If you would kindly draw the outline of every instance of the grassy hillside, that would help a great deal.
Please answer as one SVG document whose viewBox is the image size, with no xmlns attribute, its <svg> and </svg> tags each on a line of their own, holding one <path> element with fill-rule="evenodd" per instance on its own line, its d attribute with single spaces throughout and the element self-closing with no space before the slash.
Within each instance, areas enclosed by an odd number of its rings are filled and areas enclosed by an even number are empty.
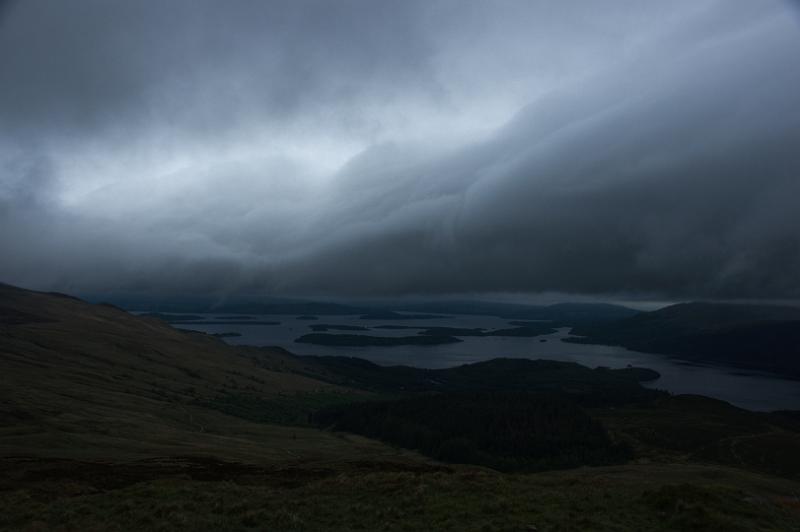
<svg viewBox="0 0 800 532">
<path fill-rule="evenodd" d="M 208 335 L 178 330 L 155 318 L 138 318 L 112 306 L 90 304 L 65 296 L 37 293 L 0 285 L 0 367 L 3 377 L 0 387 L 0 455 L 25 455 L 126 460 L 157 455 L 223 455 L 231 459 L 269 462 L 300 454 L 322 458 L 368 454 L 398 454 L 377 444 L 356 439 L 345 441 L 331 434 L 309 428 L 267 425 L 228 415 L 226 401 L 254 399 L 284 420 L 293 414 L 304 419 L 308 406 L 346 400 L 357 392 L 281 369 L 286 359 L 284 353 L 261 349 L 233 348 Z"/>
<path fill-rule="evenodd" d="M 796 412 L 757 414 L 704 398 L 676 397 L 643 389 L 638 382 L 653 375 L 645 369 L 607 370 L 557 362 L 501 359 L 444 370 L 376 366 L 364 360 L 334 357 L 296 357 L 282 350 L 228 346 L 210 335 L 178 330 L 158 318 L 133 316 L 113 306 L 89 304 L 71 297 L 0 287 L 0 530 L 562 530 L 792 530 L 800 519 L 800 471 L 796 456 L 800 427 Z M 625 464 L 529 474 L 501 473 L 474 463 L 507 469 L 509 457 L 541 467 L 560 467 L 627 460 Z M 430 431 L 448 453 L 438 456 L 426 448 L 387 433 L 421 426 Z M 366 419 L 367 424 L 338 427 L 381 439 L 384 443 L 348 432 L 318 429 L 310 423 L 321 412 L 338 412 L 336 420 Z M 464 448 L 446 441 L 462 438 L 477 454 L 458 455 Z M 611 456 L 614 449 L 627 449 L 626 454 Z M 392 416 L 380 413 L 387 404 Z"/>
</svg>

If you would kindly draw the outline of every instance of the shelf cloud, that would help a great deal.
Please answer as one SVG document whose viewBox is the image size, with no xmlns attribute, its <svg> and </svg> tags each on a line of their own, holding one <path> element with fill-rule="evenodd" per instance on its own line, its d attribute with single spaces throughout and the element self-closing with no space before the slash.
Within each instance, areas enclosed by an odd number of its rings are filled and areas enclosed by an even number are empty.
<svg viewBox="0 0 800 532">
<path fill-rule="evenodd" d="M 337 1 L 27 1 L 0 4 L 0 281 L 37 288 L 91 292 L 245 293 L 356 296 L 509 292 L 688 298 L 800 298 L 800 67 L 800 24 L 796 4 L 778 1 L 712 0 L 579 2 L 414 0 L 401 2 Z"/>
</svg>

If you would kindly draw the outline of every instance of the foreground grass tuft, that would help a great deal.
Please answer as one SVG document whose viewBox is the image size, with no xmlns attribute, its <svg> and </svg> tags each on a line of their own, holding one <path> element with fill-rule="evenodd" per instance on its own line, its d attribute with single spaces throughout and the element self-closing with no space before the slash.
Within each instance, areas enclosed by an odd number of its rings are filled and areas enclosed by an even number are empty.
<svg viewBox="0 0 800 532">
<path fill-rule="evenodd" d="M 243 483 L 228 481 L 201 481 L 177 478 L 143 481 L 119 489 L 78 491 L 67 497 L 52 486 L 47 491 L 41 484 L 6 493 L 0 499 L 0 530 L 212 530 L 235 531 L 260 530 L 361 530 L 576 531 L 646 530 L 659 531 L 773 531 L 794 530 L 800 517 L 797 510 L 780 503 L 781 485 L 761 486 L 767 477 L 750 477 L 741 472 L 718 471 L 714 482 L 704 481 L 711 469 L 679 466 L 635 468 L 619 466 L 530 475 L 505 475 L 486 470 L 457 468 L 449 471 L 364 471 L 345 468 L 331 474 L 310 476 L 307 481 L 290 487 L 267 476 Z"/>
</svg>

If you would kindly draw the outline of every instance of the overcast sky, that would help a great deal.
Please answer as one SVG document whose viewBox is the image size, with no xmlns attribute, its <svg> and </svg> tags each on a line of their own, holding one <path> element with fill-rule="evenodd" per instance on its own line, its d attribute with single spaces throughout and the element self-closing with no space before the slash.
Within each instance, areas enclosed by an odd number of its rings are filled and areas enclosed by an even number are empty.
<svg viewBox="0 0 800 532">
<path fill-rule="evenodd" d="M 796 3 L 777 0 L 564 1 L 375 0 L 136 0 L 0 0 L 0 281 L 34 288 L 93 293 L 140 292 L 363 296 L 550 292 L 620 298 L 800 298 L 800 18 Z"/>
</svg>

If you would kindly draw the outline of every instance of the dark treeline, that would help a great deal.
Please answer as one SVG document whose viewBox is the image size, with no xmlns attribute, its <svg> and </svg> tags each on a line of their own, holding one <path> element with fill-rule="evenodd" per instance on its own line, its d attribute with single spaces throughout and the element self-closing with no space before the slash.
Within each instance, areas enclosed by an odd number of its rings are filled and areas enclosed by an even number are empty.
<svg viewBox="0 0 800 532">
<path fill-rule="evenodd" d="M 564 393 L 581 406 L 589 407 L 612 406 L 648 402 L 667 394 L 641 386 L 640 382 L 658 378 L 658 372 L 643 368 L 610 369 L 606 368 L 591 369 L 573 362 L 501 358 L 449 368 L 429 369 L 404 366 L 380 366 L 364 359 L 328 356 L 306 356 L 301 358 L 305 363 L 303 374 L 332 383 L 384 394 L 413 393 L 508 392 Z"/>
<path fill-rule="evenodd" d="M 350 325 L 324 324 L 315 324 L 308 326 L 315 332 L 326 332 L 330 330 L 353 331 L 366 331 L 370 330 L 367 327 Z"/>
<path fill-rule="evenodd" d="M 483 465 L 504 471 L 530 471 L 624 462 L 632 454 L 628 447 L 612 443 L 603 427 L 569 399 L 557 394 L 489 391 L 423 395 L 391 401 L 380 401 L 338 406 L 317 412 L 314 419 L 321 426 L 355 433 L 374 438 L 402 447 L 416 450 L 433 458 L 447 462 Z"/>
<path fill-rule="evenodd" d="M 418 334 L 430 336 L 467 336 L 490 337 L 496 336 L 509 337 L 532 337 L 551 334 L 557 331 L 548 323 L 543 324 L 530 322 L 527 325 L 510 328 L 491 330 L 487 330 L 480 328 L 429 327 L 421 331 Z"/>
<path fill-rule="evenodd" d="M 306 343 L 319 345 L 340 346 L 388 346 L 411 345 L 436 345 L 462 342 L 457 338 L 449 336 L 425 336 L 419 335 L 415 336 L 389 337 L 349 334 L 310 333 L 295 339 L 295 343 Z"/>
</svg>

